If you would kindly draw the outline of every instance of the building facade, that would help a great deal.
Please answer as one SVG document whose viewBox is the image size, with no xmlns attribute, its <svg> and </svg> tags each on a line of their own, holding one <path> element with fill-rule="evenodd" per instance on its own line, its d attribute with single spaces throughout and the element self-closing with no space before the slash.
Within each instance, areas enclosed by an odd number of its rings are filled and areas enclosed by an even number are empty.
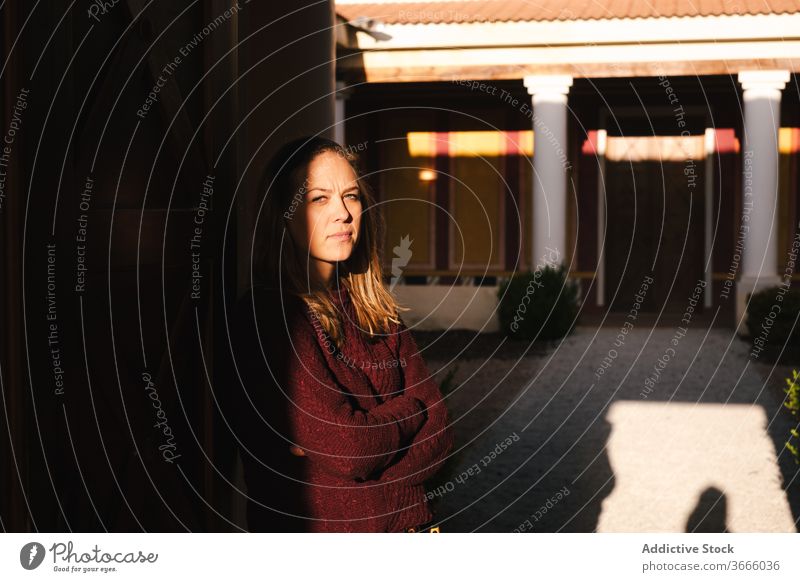
<svg viewBox="0 0 800 582">
<path fill-rule="evenodd" d="M 361 154 L 387 225 L 385 260 L 388 281 L 420 327 L 455 327 L 496 331 L 497 283 L 517 272 L 563 261 L 580 284 L 584 315 L 628 311 L 644 279 L 656 282 L 640 307 L 656 315 L 681 314 L 690 301 L 715 324 L 734 326 L 741 322 L 750 292 L 796 280 L 794 261 L 800 239 L 798 169 L 800 110 L 796 70 L 800 67 L 800 2 L 772 3 L 770 13 L 746 3 L 690 2 L 615 3 L 494 1 L 358 3 L 342 0 L 337 3 L 338 136 Z"/>
</svg>

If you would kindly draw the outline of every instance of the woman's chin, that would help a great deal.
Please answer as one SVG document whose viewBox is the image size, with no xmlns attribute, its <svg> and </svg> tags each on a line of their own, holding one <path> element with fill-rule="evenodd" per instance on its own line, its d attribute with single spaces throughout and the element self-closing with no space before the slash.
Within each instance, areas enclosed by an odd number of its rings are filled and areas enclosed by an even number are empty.
<svg viewBox="0 0 800 582">
<path fill-rule="evenodd" d="M 337 252 L 330 253 L 324 260 L 331 263 L 347 261 L 351 257 L 352 253 L 350 247 Z"/>
<path fill-rule="evenodd" d="M 342 245 L 335 249 L 328 249 L 331 262 L 341 261 L 345 261 L 351 257 L 353 253 L 353 249 L 352 245 Z"/>
</svg>

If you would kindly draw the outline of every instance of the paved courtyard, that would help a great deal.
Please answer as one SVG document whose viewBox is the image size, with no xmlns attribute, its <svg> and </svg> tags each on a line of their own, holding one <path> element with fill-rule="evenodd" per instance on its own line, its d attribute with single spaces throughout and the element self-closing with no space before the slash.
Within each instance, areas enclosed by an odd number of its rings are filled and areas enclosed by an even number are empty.
<svg viewBox="0 0 800 582">
<path fill-rule="evenodd" d="M 783 444 L 793 423 L 781 408 L 783 379 L 789 369 L 751 360 L 748 346 L 727 329 L 690 329 L 684 337 L 676 337 L 675 328 L 636 329 L 619 339 L 619 328 L 580 327 L 560 344 L 528 352 L 526 343 L 504 341 L 496 337 L 493 345 L 480 335 L 471 348 L 461 353 L 458 341 L 429 332 L 420 336 L 423 355 L 439 381 L 457 365 L 449 400 L 458 449 L 434 483 L 436 511 L 448 531 L 682 532 L 686 531 L 795 532 L 800 514 L 800 474 Z"/>
</svg>

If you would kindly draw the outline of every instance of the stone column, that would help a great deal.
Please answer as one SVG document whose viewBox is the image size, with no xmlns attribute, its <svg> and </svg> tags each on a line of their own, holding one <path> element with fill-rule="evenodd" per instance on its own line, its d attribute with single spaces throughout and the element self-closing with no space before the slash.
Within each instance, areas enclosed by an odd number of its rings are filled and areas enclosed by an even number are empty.
<svg viewBox="0 0 800 582">
<path fill-rule="evenodd" d="M 567 138 L 567 97 L 573 78 L 565 75 L 524 77 L 524 83 L 532 97 L 534 144 L 533 166 L 532 243 L 531 268 L 568 261 L 566 255 L 566 228 L 568 147 Z"/>
<path fill-rule="evenodd" d="M 287 141 L 303 136 L 317 134 L 333 139 L 335 123 L 335 65 L 336 47 L 334 35 L 334 1 L 298 0 L 292 3 L 278 2 L 251 2 L 243 6 L 239 19 L 238 72 L 237 86 L 240 117 L 247 120 L 237 134 L 238 163 L 242 173 L 242 183 L 236 194 L 239 270 L 238 275 L 240 290 L 250 285 L 253 237 L 262 237 L 264 232 L 256 232 L 256 220 L 263 194 L 260 190 L 264 168 L 273 154 Z"/>
<path fill-rule="evenodd" d="M 345 82 L 341 81 L 336 81 L 335 119 L 334 134 L 334 140 L 341 145 L 347 146 L 346 140 L 345 125 L 346 120 L 345 111 L 345 106 L 346 100 L 350 94 L 350 90 Z"/>
<path fill-rule="evenodd" d="M 777 285 L 780 281 L 777 271 L 778 259 L 778 172 L 779 168 L 778 135 L 780 116 L 781 92 L 789 78 L 789 71 L 755 70 L 739 72 L 738 79 L 743 88 L 744 112 L 744 127 L 742 139 L 742 197 L 743 202 L 740 233 L 744 234 L 744 244 L 737 287 L 737 327 L 742 333 L 748 295 L 766 287 Z"/>
</svg>

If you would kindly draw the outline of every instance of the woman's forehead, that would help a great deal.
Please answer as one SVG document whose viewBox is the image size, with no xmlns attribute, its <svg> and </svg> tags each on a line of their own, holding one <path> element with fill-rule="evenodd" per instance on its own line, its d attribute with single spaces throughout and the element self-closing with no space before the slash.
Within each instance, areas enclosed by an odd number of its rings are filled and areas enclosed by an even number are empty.
<svg viewBox="0 0 800 582">
<path fill-rule="evenodd" d="M 334 152 L 323 152 L 315 157 L 308 166 L 307 177 L 310 187 L 315 184 L 321 186 L 327 183 L 334 183 L 338 185 L 357 185 L 357 177 L 355 172 L 349 162 L 340 155 Z"/>
</svg>

